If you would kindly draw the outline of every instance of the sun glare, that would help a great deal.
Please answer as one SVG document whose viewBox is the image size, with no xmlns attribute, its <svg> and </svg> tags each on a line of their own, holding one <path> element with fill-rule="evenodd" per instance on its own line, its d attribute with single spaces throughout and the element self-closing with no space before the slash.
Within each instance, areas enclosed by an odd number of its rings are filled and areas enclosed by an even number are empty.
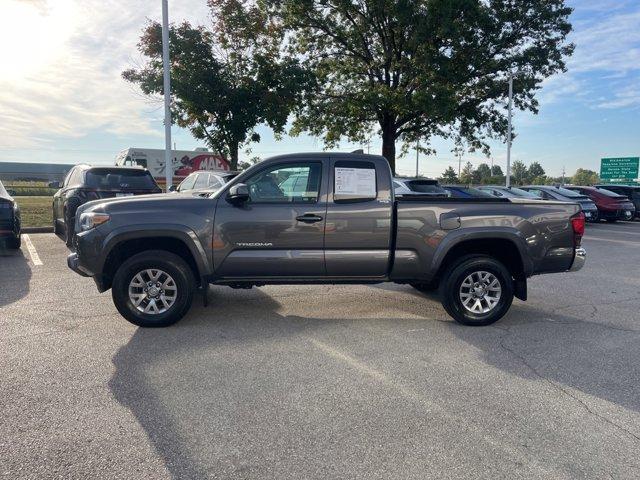
<svg viewBox="0 0 640 480">
<path fill-rule="evenodd" d="M 3 59 L 0 63 L 0 80 L 13 80 L 36 74 L 48 65 L 61 57 L 64 53 L 65 43 L 72 33 L 73 21 L 73 9 L 71 0 L 30 1 L 26 0 L 3 0 L 0 4 L 0 49 Z"/>
</svg>

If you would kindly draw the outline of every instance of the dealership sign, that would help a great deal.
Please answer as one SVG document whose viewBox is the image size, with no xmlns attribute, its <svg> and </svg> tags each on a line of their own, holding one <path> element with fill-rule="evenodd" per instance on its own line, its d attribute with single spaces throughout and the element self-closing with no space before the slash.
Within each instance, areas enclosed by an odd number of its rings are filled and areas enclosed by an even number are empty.
<svg viewBox="0 0 640 480">
<path fill-rule="evenodd" d="M 640 157 L 621 157 L 617 158 L 602 158 L 601 163 L 600 178 L 603 183 L 638 184 L 640 184 L 639 165 L 640 161 Z"/>
</svg>

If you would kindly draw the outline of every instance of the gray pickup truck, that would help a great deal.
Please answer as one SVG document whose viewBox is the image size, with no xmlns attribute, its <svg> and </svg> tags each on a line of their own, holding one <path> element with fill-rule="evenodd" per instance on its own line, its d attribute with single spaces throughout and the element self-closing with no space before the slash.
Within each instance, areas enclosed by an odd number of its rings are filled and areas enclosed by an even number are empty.
<svg viewBox="0 0 640 480">
<path fill-rule="evenodd" d="M 168 194 L 95 201 L 83 205 L 77 213 L 74 240 L 75 252 L 68 256 L 68 266 L 81 275 L 94 278 L 100 293 L 111 288 L 116 309 L 129 321 L 142 327 L 164 327 L 179 321 L 189 310 L 195 291 L 213 284 L 245 289 L 266 284 L 369 284 L 388 282 L 408 284 L 422 291 L 439 288 L 443 307 L 457 321 L 466 325 L 488 325 L 500 319 L 509 309 L 514 296 L 526 301 L 526 279 L 531 275 L 578 270 L 585 262 L 585 252 L 580 245 L 584 229 L 584 217 L 579 205 L 561 202 L 494 198 L 426 198 L 422 196 L 394 197 L 391 171 L 384 157 L 360 154 L 316 153 L 279 156 L 264 161 L 245 171 L 210 197 Z"/>
</svg>

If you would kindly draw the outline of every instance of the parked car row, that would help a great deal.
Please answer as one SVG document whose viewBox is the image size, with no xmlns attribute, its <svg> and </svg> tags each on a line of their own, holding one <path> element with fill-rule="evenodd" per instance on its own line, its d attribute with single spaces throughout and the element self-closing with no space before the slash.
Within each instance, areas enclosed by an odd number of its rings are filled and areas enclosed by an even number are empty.
<svg viewBox="0 0 640 480">
<path fill-rule="evenodd" d="M 443 196 L 458 198 L 480 198 L 487 197 L 510 198 L 521 198 L 531 200 L 541 200 L 558 201 L 570 203 L 578 203 L 585 215 L 586 221 L 593 222 L 604 220 L 611 222 L 640 218 L 640 186 L 612 185 L 580 186 L 568 185 L 564 186 L 530 185 L 518 187 L 511 187 L 492 185 L 469 186 L 461 185 L 439 185 L 436 180 L 422 179 L 395 178 L 394 183 L 396 195 L 420 195 Z"/>
</svg>

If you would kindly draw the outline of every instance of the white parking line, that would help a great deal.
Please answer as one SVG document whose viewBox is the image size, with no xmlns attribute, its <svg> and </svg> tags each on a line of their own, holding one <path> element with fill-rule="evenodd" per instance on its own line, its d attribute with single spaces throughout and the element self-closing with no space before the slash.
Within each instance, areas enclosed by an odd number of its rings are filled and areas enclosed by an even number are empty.
<svg viewBox="0 0 640 480">
<path fill-rule="evenodd" d="M 608 238 L 596 237 L 590 235 L 582 237 L 584 241 L 588 241 L 592 240 L 608 242 L 615 243 L 630 245 L 637 246 L 640 242 L 637 241 L 623 240 L 612 239 Z"/>
<path fill-rule="evenodd" d="M 43 264 L 30 238 L 26 233 L 22 237 L 25 242 L 28 251 L 32 261 L 35 266 L 39 266 L 43 265 Z"/>
</svg>

